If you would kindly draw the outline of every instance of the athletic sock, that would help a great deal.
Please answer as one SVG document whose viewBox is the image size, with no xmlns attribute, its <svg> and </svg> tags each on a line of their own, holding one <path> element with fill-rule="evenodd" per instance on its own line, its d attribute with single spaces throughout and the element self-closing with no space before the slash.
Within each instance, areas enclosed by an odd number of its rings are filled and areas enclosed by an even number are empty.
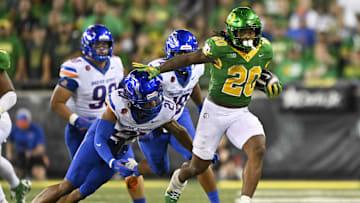
<svg viewBox="0 0 360 203">
<path fill-rule="evenodd" d="M 215 191 L 209 192 L 208 191 L 207 195 L 211 203 L 220 203 L 220 199 L 218 194 L 218 190 L 213 190 Z"/>
<path fill-rule="evenodd" d="M 133 202 L 136 203 L 146 203 L 146 198 L 143 198 L 139 199 L 134 199 Z"/>
</svg>

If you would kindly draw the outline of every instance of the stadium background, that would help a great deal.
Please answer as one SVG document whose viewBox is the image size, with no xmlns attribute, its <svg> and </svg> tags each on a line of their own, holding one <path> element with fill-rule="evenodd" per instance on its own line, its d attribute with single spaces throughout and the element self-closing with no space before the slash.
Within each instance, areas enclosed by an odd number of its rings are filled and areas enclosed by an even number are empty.
<svg viewBox="0 0 360 203">
<path fill-rule="evenodd" d="M 164 44 L 167 35 L 175 29 L 186 28 L 194 33 L 201 45 L 214 31 L 225 29 L 224 18 L 236 6 L 251 6 L 259 15 L 263 22 L 263 35 L 271 40 L 274 51 L 274 59 L 270 68 L 282 79 L 285 89 L 280 98 L 269 100 L 260 92 L 256 92 L 250 108 L 263 122 L 268 139 L 263 172 L 264 179 L 343 179 L 356 180 L 359 176 L 360 161 L 357 157 L 360 151 L 360 131 L 358 81 L 360 77 L 360 2 L 353 0 L 281 0 L 247 1 L 225 0 L 182 0 L 107 0 L 0 0 L 0 47 L 6 49 L 11 55 L 12 68 L 9 72 L 18 92 L 18 103 L 10 112 L 13 122 L 16 110 L 21 107 L 28 107 L 33 115 L 33 120 L 43 126 L 45 131 L 47 153 L 51 162 L 48 174 L 50 178 L 62 178 L 70 161 L 64 142 L 64 122 L 49 109 L 49 101 L 51 92 L 57 81 L 60 64 L 68 58 L 80 55 L 79 49 L 81 32 L 90 24 L 99 23 L 105 24 L 111 31 L 115 39 L 114 54 L 121 56 L 127 70 L 131 69 L 131 61 L 146 63 L 155 58 L 162 57 Z M 232 176 L 224 177 L 219 174 L 218 178 L 238 179 L 243 162 L 243 154 L 235 149 L 228 143 L 224 150 L 224 160 L 214 167 L 220 170 L 223 165 L 237 169 Z M 172 171 L 184 160 L 171 150 L 170 156 Z M 209 72 L 201 78 L 200 84 L 205 97 L 208 86 Z M 196 108 L 191 102 L 187 105 L 191 109 L 193 121 L 197 119 Z M 143 157 L 135 143 L 137 159 Z"/>
</svg>

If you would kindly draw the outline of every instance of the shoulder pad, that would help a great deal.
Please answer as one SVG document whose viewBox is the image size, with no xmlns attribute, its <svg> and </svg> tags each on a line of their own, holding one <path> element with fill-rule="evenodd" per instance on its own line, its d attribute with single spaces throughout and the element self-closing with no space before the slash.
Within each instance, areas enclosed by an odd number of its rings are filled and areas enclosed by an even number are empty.
<svg viewBox="0 0 360 203">
<path fill-rule="evenodd" d="M 224 37 L 215 36 L 206 40 L 205 43 L 204 47 L 202 49 L 203 54 L 208 57 L 213 58 L 217 58 L 227 51 L 229 47 L 229 45 L 227 41 L 226 41 Z"/>
</svg>

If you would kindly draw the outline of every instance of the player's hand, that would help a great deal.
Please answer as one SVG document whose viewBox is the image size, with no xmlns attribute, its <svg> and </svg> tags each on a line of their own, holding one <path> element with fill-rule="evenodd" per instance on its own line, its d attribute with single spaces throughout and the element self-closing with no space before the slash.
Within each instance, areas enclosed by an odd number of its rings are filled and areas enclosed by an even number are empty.
<svg viewBox="0 0 360 203">
<path fill-rule="evenodd" d="M 281 82 L 277 82 L 275 83 L 266 85 L 264 89 L 265 89 L 265 92 L 269 98 L 275 98 L 279 96 L 282 91 L 282 86 Z"/>
<path fill-rule="evenodd" d="M 200 115 L 203 105 L 202 103 L 200 106 L 197 106 L 198 112 Z"/>
<path fill-rule="evenodd" d="M 219 160 L 219 154 L 217 153 L 215 153 L 213 158 L 211 162 L 213 165 L 217 163 Z"/>
<path fill-rule="evenodd" d="M 139 71 L 141 72 L 145 71 L 149 73 L 148 79 L 151 79 L 155 77 L 160 74 L 160 67 L 156 66 L 150 66 L 143 64 L 135 62 L 134 63 L 133 61 L 132 66 L 135 68 Z"/>
<path fill-rule="evenodd" d="M 87 131 L 90 126 L 91 126 L 91 122 L 87 119 L 82 117 L 78 117 L 75 121 L 74 126 L 80 130 L 81 131 Z"/>
<path fill-rule="evenodd" d="M 126 166 L 129 161 L 126 159 L 118 159 L 113 161 L 112 164 L 111 168 L 117 173 L 118 173 L 125 178 L 126 177 L 133 175 L 135 172 L 135 166 L 134 169 L 131 169 Z M 137 168 L 136 169 L 137 171 Z"/>
</svg>

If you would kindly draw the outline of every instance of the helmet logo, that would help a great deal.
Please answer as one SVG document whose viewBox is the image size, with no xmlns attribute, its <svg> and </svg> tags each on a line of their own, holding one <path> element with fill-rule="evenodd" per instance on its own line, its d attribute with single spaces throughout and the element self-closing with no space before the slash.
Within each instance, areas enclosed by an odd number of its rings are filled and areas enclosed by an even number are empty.
<svg viewBox="0 0 360 203">
<path fill-rule="evenodd" d="M 227 19 L 227 23 L 230 24 L 234 21 L 236 17 L 235 13 L 231 13 L 231 18 L 230 15 Z"/>
<path fill-rule="evenodd" d="M 188 45 L 182 45 L 180 48 L 180 50 L 192 50 L 192 46 Z"/>
<path fill-rule="evenodd" d="M 100 36 L 99 39 L 101 41 L 108 41 L 109 40 L 109 36 L 108 36 L 105 34 L 104 34 Z"/>
<path fill-rule="evenodd" d="M 88 65 L 86 66 L 85 67 L 86 71 L 90 71 L 91 67 Z"/>
<path fill-rule="evenodd" d="M 146 96 L 147 100 L 150 100 L 155 97 L 158 97 L 158 93 L 159 92 L 155 91 L 154 92 L 147 95 Z"/>
</svg>

